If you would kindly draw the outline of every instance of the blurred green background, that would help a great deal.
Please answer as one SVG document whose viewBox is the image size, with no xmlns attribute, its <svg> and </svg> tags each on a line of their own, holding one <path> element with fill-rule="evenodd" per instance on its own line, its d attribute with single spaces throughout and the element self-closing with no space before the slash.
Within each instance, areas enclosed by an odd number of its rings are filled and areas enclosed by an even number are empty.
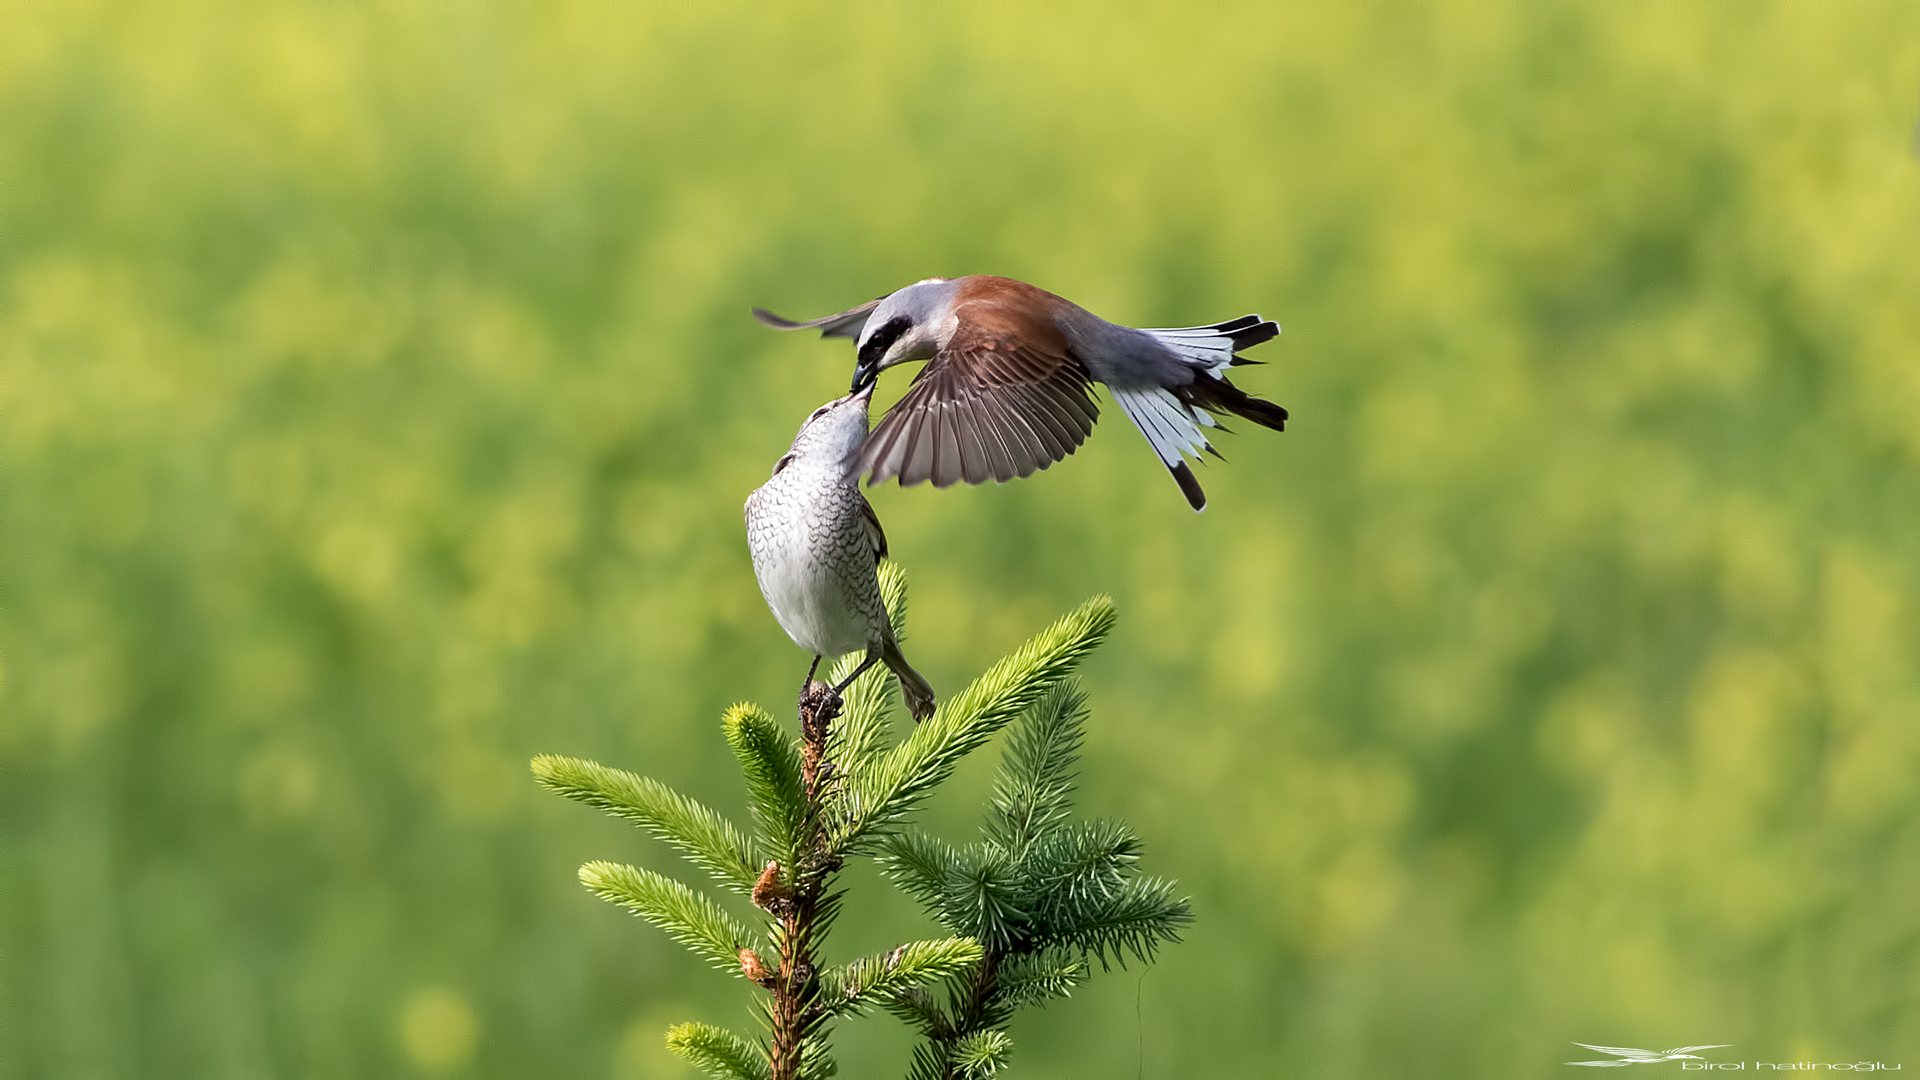
<svg viewBox="0 0 1920 1080">
<path fill-rule="evenodd" d="M 1920 1062 L 1920 170 L 1910 148 L 1920 95 L 1920 10 L 1908 2 L 827 5 L 430 2 L 7 3 L 0 47 L 0 1077 L 681 1077 L 660 1033 L 681 1019 L 746 1024 L 746 994 L 573 881 L 588 857 L 670 865 L 651 841 L 534 787 L 529 755 L 571 753 L 650 773 L 731 810 L 744 804 L 716 723 L 730 701 L 788 702 L 806 661 L 762 607 L 745 554 L 740 508 L 811 407 L 846 389 L 849 346 L 756 327 L 750 304 L 806 318 L 935 274 L 1009 273 L 1135 325 L 1187 325 L 1259 310 L 1287 328 L 1238 381 L 1294 411 L 1284 436 L 1239 424 L 1197 517 L 1115 409 L 1080 454 L 1027 482 L 973 490 L 881 489 L 873 499 L 915 588 L 911 658 L 946 692 L 1088 593 L 1114 592 L 1123 622 L 1086 671 L 1094 708 L 1082 807 L 1128 817 L 1193 899 L 1197 923 L 1155 968 L 1109 976 L 1015 1026 L 1020 1076 L 1562 1076 L 1575 1040 L 1637 1047 L 1732 1042 L 1718 1059 Z M 867 875 L 837 944 L 848 956 L 924 925 Z M 900 1075 L 908 1041 L 884 1015 L 842 1029 L 844 1076 Z M 971 828 L 992 752 L 943 792 L 926 821 L 953 834 Z"/>
</svg>

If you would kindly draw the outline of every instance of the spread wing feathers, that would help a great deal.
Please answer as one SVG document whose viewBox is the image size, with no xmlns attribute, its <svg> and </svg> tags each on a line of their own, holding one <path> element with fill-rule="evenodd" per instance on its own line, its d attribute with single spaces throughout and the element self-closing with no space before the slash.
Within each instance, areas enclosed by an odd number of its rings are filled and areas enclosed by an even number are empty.
<svg viewBox="0 0 1920 1080">
<path fill-rule="evenodd" d="M 888 546 L 884 531 L 878 518 L 870 503 L 855 490 L 855 497 L 858 498 L 868 539 L 874 551 L 876 565 L 888 556 Z"/>
<path fill-rule="evenodd" d="M 1667 1055 L 1674 1055 L 1690 1053 L 1699 1049 L 1718 1048 L 1723 1048 L 1731 1046 L 1733 1044 L 1705 1044 L 1701 1045 L 1681 1047 L 1670 1049 L 1664 1052 Z"/>
<path fill-rule="evenodd" d="M 867 474 L 872 485 L 897 477 L 903 486 L 930 480 L 939 489 L 960 481 L 971 484 L 1025 477 L 1071 454 L 1091 432 L 1098 415 L 1084 368 L 1068 356 L 1042 354 L 1009 335 L 954 342 L 919 373 L 907 394 L 885 415 L 855 458 L 849 475 Z"/>
<path fill-rule="evenodd" d="M 1203 510 L 1206 502 L 1204 493 L 1185 461 L 1185 455 L 1199 456 L 1204 452 L 1215 452 L 1200 429 L 1202 424 L 1215 427 L 1214 419 L 1204 412 L 1197 412 L 1165 388 L 1125 390 L 1109 387 L 1119 407 L 1133 421 L 1177 482 L 1194 510 Z"/>
<path fill-rule="evenodd" d="M 1255 362 L 1234 354 L 1278 336 L 1280 329 L 1276 323 L 1256 315 L 1247 315 L 1228 321 L 1201 327 L 1148 329 L 1144 331 L 1183 357 L 1202 365 L 1210 372 L 1216 372 L 1230 365 Z"/>
<path fill-rule="evenodd" d="M 752 309 L 753 316 L 764 325 L 783 331 L 817 328 L 821 329 L 822 337 L 839 337 L 858 338 L 868 318 L 884 296 L 844 312 L 802 322 L 788 319 L 758 307 Z"/>
</svg>

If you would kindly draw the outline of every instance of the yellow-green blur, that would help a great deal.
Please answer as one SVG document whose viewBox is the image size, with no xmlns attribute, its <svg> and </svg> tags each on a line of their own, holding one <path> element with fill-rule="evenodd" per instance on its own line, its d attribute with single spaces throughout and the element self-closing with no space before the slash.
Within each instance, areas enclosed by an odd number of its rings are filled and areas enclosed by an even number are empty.
<svg viewBox="0 0 1920 1080">
<path fill-rule="evenodd" d="M 846 391 L 851 348 L 755 325 L 752 304 L 804 319 L 936 274 L 1007 273 L 1135 326 L 1191 325 L 1258 311 L 1286 328 L 1236 380 L 1293 411 L 1285 435 L 1239 423 L 1201 476 L 1214 504 L 1198 517 L 1112 405 L 1081 452 L 1028 482 L 872 495 L 912 586 L 909 655 L 944 695 L 1088 594 L 1112 592 L 1122 621 L 1083 671 L 1092 707 L 1082 811 L 1126 816 L 1193 899 L 1193 931 L 1146 973 L 1110 974 L 1013 1028 L 1022 1077 L 1484 1078 L 1562 1075 L 1577 1041 L 1649 1048 L 1731 1042 L 1710 1059 L 1920 1062 L 1920 10 L 1895 0 L 1176 4 L 0 2 L 0 1078 L 684 1077 L 663 1032 L 688 1019 L 750 1029 L 749 993 L 577 885 L 575 867 L 602 856 L 698 877 L 656 843 L 536 787 L 525 763 L 545 751 L 631 768 L 745 816 L 718 717 L 741 699 L 784 709 L 807 665 L 761 604 L 746 556 L 740 507 L 813 406 Z M 927 931 L 908 902 L 858 871 L 837 946 L 851 957 Z M 906 1032 L 884 1015 L 840 1029 L 843 1076 L 900 1076 Z M 970 836 L 994 749 L 942 791 L 925 823 Z"/>
</svg>

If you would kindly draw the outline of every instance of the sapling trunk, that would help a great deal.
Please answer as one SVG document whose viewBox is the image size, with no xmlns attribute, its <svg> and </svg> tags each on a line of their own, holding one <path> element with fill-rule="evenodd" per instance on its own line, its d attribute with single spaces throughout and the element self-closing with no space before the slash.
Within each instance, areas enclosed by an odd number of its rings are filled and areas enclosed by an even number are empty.
<svg viewBox="0 0 1920 1080">
<path fill-rule="evenodd" d="M 841 713 L 841 703 L 826 684 L 810 680 L 799 710 L 801 737 L 801 777 L 805 811 L 789 890 L 757 890 L 753 900 L 777 919 L 780 970 L 763 983 L 771 992 L 770 1068 L 772 1080 L 795 1080 L 800 1075 L 803 1049 L 810 1024 L 820 1015 L 814 946 L 827 887 L 843 861 L 826 849 L 826 786 L 832 782 L 833 767 L 826 757 L 831 723 Z M 762 877 L 777 880 L 782 868 L 771 862 Z"/>
</svg>

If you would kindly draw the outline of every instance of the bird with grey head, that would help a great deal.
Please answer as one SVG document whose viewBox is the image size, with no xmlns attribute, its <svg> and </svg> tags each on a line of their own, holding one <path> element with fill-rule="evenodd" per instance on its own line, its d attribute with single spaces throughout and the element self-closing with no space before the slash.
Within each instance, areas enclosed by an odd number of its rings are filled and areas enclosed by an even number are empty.
<svg viewBox="0 0 1920 1080">
<path fill-rule="evenodd" d="M 928 682 L 907 663 L 895 636 L 878 582 L 877 567 L 889 552 L 881 524 L 848 468 L 867 439 L 872 383 L 813 411 L 786 452 L 776 463 L 771 478 L 749 496 L 744 509 L 753 568 L 764 598 L 779 624 L 796 644 L 815 655 L 799 696 L 804 708 L 814 692 L 814 676 L 822 659 L 864 650 L 866 657 L 854 672 L 826 692 L 831 701 L 875 662 L 884 663 L 899 680 L 904 698 L 915 721 L 926 719 L 935 710 L 935 696 Z"/>
<path fill-rule="evenodd" d="M 1278 325 L 1255 314 L 1195 328 L 1138 329 L 1110 322 L 1063 298 L 1012 278 L 979 276 L 927 279 L 837 315 L 797 323 L 756 307 L 755 318 L 776 329 L 818 328 L 824 336 L 856 339 L 855 391 L 870 385 L 888 368 L 916 361 L 930 361 L 850 461 L 849 471 L 876 484 L 896 477 L 902 485 L 1000 482 L 1029 475 L 1070 455 L 1091 432 L 1098 415 L 1090 384 L 1103 383 L 1167 468 L 1194 510 L 1203 510 L 1207 499 L 1185 458 L 1218 455 L 1205 430 L 1220 427 L 1216 417 L 1230 413 L 1277 431 L 1283 430 L 1289 413 L 1277 404 L 1249 395 L 1228 380 L 1229 368 L 1254 362 L 1239 353 L 1279 335 Z"/>
</svg>

